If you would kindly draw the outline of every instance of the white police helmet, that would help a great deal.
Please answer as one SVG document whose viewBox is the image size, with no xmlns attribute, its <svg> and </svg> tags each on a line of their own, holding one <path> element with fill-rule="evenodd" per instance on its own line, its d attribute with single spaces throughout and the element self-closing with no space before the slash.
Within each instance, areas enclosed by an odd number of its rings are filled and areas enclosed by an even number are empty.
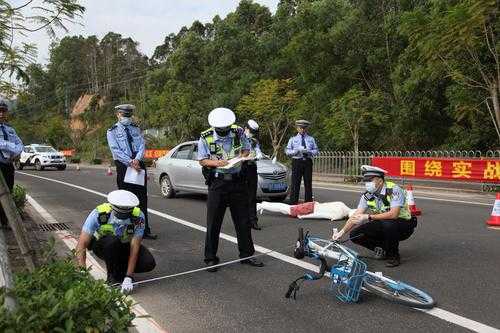
<svg viewBox="0 0 500 333">
<path fill-rule="evenodd" d="M 112 205 L 114 210 L 118 212 L 129 212 L 135 207 L 139 206 L 139 200 L 137 196 L 131 192 L 124 190 L 116 190 L 108 193 L 107 199 L 108 203 Z"/>
<path fill-rule="evenodd" d="M 229 127 L 235 123 L 236 118 L 234 113 L 232 110 L 225 108 L 216 108 L 209 113 L 208 118 L 209 125 L 214 128 L 225 128 Z"/>
<path fill-rule="evenodd" d="M 366 165 L 362 165 L 361 168 L 363 179 L 365 181 L 367 181 L 374 177 L 378 177 L 383 178 L 389 172 L 381 168 L 374 166 Z"/>
<path fill-rule="evenodd" d="M 259 126 L 257 122 L 255 120 L 251 119 L 249 121 L 248 119 L 247 126 L 251 131 L 256 132 L 259 130 Z"/>
</svg>

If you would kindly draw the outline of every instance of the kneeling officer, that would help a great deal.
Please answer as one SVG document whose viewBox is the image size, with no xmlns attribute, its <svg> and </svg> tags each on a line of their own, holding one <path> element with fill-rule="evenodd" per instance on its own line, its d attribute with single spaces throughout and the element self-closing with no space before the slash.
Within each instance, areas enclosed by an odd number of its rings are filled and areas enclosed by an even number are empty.
<svg viewBox="0 0 500 333">
<path fill-rule="evenodd" d="M 127 190 L 117 190 L 109 193 L 107 197 L 108 202 L 100 205 L 89 214 L 82 228 L 76 251 L 79 265 L 86 267 L 86 249 L 92 250 L 99 258 L 105 261 L 107 272 L 107 283 L 122 282 L 121 291 L 129 294 L 133 288 L 133 273 L 140 273 L 152 271 L 156 264 L 152 254 L 141 244 L 145 226 L 144 215 L 138 207 L 139 203 L 137 196 Z"/>
</svg>

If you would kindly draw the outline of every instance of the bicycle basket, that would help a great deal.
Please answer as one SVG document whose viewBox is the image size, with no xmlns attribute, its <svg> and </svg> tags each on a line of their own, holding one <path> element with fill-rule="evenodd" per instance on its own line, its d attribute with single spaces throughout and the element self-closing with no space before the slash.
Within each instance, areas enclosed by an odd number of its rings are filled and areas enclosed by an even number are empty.
<svg viewBox="0 0 500 333">
<path fill-rule="evenodd" d="M 344 254 L 342 254 L 335 265 L 332 266 L 330 272 L 332 281 L 330 287 L 331 291 L 335 292 L 337 298 L 344 302 L 357 302 L 362 286 L 363 280 L 366 270 L 366 264 L 355 257 L 350 258 Z"/>
</svg>

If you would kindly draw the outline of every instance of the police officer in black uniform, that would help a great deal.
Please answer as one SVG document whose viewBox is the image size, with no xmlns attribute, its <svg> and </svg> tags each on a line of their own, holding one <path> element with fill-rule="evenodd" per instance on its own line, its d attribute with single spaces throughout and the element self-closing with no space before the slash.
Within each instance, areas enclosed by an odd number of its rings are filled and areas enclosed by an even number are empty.
<svg viewBox="0 0 500 333">
<path fill-rule="evenodd" d="M 224 108 L 218 108 L 211 111 L 208 117 L 208 121 L 211 127 L 202 133 L 198 143 L 198 157 L 200 165 L 204 168 L 204 174 L 207 179 L 208 188 L 207 209 L 207 229 L 205 245 L 205 262 L 207 266 L 213 266 L 219 263 L 217 255 L 220 232 L 227 205 L 229 206 L 237 237 L 240 258 L 250 257 L 255 253 L 248 217 L 248 196 L 245 176 L 241 172 L 241 162 L 231 166 L 228 161 L 237 157 L 248 156 L 250 147 L 248 141 L 240 127 L 234 125 L 235 115 L 231 110 Z M 262 268 L 263 263 L 253 258 L 241 261 L 240 263 Z M 215 272 L 217 268 L 210 268 L 208 272 Z"/>
<path fill-rule="evenodd" d="M 255 160 L 249 160 L 244 165 L 247 178 L 248 190 L 249 218 L 251 228 L 255 230 L 261 230 L 261 228 L 258 224 L 258 220 L 256 207 L 257 203 L 257 195 L 258 179 L 257 164 Z M 245 126 L 245 134 L 249 141 L 250 142 L 251 150 L 250 154 L 257 160 L 262 158 L 262 154 L 258 138 L 259 130 L 259 126 L 257 122 L 251 119 L 250 119 Z"/>
<path fill-rule="evenodd" d="M 132 115 L 136 106 L 129 104 L 124 104 L 115 106 L 118 122 L 107 131 L 107 140 L 116 166 L 117 178 L 117 188 L 132 192 L 138 197 L 140 202 L 139 206 L 141 210 L 145 215 L 145 230 L 143 238 L 148 239 L 156 239 L 157 235 L 152 234 L 150 228 L 148 220 L 147 203 L 147 171 L 143 160 L 145 151 L 145 142 L 141 130 L 132 120 Z M 131 167 L 137 170 L 144 170 L 145 174 L 144 185 L 133 184 L 124 182 L 125 175 L 128 167 Z"/>
</svg>

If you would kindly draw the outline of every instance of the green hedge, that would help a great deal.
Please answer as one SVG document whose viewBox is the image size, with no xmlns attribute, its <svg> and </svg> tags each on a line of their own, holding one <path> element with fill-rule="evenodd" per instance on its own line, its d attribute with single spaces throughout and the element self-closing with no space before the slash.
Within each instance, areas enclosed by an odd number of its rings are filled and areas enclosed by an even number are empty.
<svg viewBox="0 0 500 333">
<path fill-rule="evenodd" d="M 12 192 L 12 196 L 15 204 L 19 212 L 22 213 L 24 210 L 25 205 L 26 201 L 26 192 L 25 188 L 19 185 L 15 185 Z"/>
<path fill-rule="evenodd" d="M 76 267 L 71 259 L 58 260 L 38 268 L 32 273 L 23 273 L 15 277 L 13 295 L 17 301 L 17 309 L 13 312 L 9 312 L 4 305 L 0 309 L 0 332 L 126 332 L 135 316 L 131 310 L 132 302 L 125 297 L 118 289 L 109 287 L 102 281 L 93 279 L 87 270 Z M 0 302 L 3 304 L 5 292 L 0 290 Z"/>
</svg>

